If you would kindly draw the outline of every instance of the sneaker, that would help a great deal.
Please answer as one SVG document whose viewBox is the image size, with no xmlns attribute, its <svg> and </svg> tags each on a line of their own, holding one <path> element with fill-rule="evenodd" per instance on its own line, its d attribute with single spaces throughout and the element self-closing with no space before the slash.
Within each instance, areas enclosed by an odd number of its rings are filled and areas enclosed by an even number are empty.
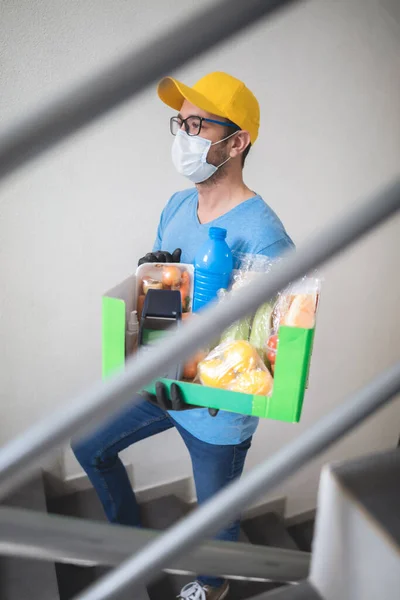
<svg viewBox="0 0 400 600">
<path fill-rule="evenodd" d="M 223 585 L 217 588 L 205 585 L 201 585 L 197 580 L 196 582 L 192 582 L 184 586 L 179 594 L 178 598 L 182 600 L 223 600 L 227 595 L 229 591 L 229 584 L 226 580 Z"/>
</svg>

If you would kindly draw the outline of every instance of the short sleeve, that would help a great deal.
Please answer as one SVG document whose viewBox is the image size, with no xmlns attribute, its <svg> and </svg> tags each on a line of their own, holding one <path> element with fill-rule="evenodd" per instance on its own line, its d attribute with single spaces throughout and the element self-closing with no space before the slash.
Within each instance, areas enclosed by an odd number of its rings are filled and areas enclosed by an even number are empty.
<svg viewBox="0 0 400 600">
<path fill-rule="evenodd" d="M 156 252 L 160 250 L 161 250 L 162 240 L 162 215 L 157 229 L 157 232 L 156 237 L 152 250 L 152 252 Z"/>
<path fill-rule="evenodd" d="M 295 249 L 295 246 L 291 239 L 287 236 L 285 236 L 274 242 L 268 246 L 264 247 L 259 253 L 273 259 L 281 257 L 289 251 Z"/>
</svg>

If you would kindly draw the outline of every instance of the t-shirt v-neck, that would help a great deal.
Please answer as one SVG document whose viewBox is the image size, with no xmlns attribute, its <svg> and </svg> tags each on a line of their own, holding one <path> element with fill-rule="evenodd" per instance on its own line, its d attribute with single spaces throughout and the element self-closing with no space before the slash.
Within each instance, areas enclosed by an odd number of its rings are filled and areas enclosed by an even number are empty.
<svg viewBox="0 0 400 600">
<path fill-rule="evenodd" d="M 232 216 L 234 219 L 234 213 L 242 209 L 247 210 L 247 203 L 251 203 L 255 200 L 261 200 L 261 197 L 257 194 L 239 203 L 221 215 L 212 220 L 205 223 L 201 223 L 198 216 L 198 193 L 196 190 L 193 200 L 193 210 L 192 212 L 195 223 L 198 227 L 205 227 L 209 228 L 213 226 L 218 226 L 218 221 L 224 220 L 228 217 Z"/>
</svg>

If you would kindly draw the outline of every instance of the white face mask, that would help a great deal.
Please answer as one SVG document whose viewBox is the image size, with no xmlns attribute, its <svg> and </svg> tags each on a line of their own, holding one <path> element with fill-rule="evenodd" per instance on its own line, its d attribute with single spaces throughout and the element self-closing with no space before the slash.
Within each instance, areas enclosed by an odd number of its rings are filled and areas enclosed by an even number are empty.
<svg viewBox="0 0 400 600">
<path fill-rule="evenodd" d="M 207 162 L 207 155 L 210 147 L 228 139 L 237 133 L 237 131 L 217 142 L 211 143 L 211 141 L 199 136 L 189 136 L 184 130 L 179 130 L 176 135 L 172 147 L 172 160 L 177 171 L 188 178 L 194 183 L 200 183 L 205 181 L 211 177 L 220 167 L 228 161 L 232 157 L 228 157 L 224 162 L 217 166 L 211 164 Z"/>
</svg>

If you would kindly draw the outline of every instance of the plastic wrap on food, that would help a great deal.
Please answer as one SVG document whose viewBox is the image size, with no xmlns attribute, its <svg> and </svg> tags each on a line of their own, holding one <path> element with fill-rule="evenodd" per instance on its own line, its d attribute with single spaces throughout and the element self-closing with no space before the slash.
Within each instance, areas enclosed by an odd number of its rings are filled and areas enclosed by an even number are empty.
<svg viewBox="0 0 400 600">
<path fill-rule="evenodd" d="M 272 320 L 272 327 L 274 332 L 278 331 L 281 325 L 311 329 L 315 327 L 315 321 L 321 285 L 321 279 L 316 273 L 306 276 L 299 280 L 291 284 L 284 290 L 279 295 L 273 311 Z"/>
<path fill-rule="evenodd" d="M 235 322 L 226 329 L 223 333 L 220 339 L 220 343 L 237 340 L 249 340 L 252 317 L 246 316 Z M 235 292 L 228 292 L 225 290 L 220 290 L 218 296 L 220 302 L 223 302 L 230 294 Z"/>
<path fill-rule="evenodd" d="M 255 347 L 260 356 L 265 363 L 267 354 L 266 346 L 268 338 L 269 338 L 272 326 L 272 315 L 274 306 L 274 302 L 267 302 L 260 306 L 257 311 L 252 322 L 250 339 L 249 340 L 253 347 Z"/>
<path fill-rule="evenodd" d="M 255 321 L 255 332 L 252 340 L 254 324 L 254 315 L 250 315 L 246 316 L 232 324 L 221 336 L 221 343 L 237 340 L 241 340 L 250 341 L 257 349 L 261 355 L 265 353 L 265 342 L 268 336 L 271 325 L 269 322 L 272 309 L 272 305 L 264 305 L 257 311 Z M 255 282 L 261 273 L 268 273 L 273 263 L 267 256 L 261 255 L 242 253 L 238 253 L 234 256 L 237 268 L 233 271 L 231 288 L 229 292 L 225 290 L 220 290 L 219 297 L 221 302 L 226 297 Z M 265 335 L 260 335 L 264 324 L 267 327 Z"/>
<path fill-rule="evenodd" d="M 163 289 L 163 285 L 162 282 L 149 276 L 145 276 L 142 280 L 143 294 L 146 295 L 149 289 Z"/>
<path fill-rule="evenodd" d="M 249 342 L 242 340 L 237 340 L 224 343 L 218 346 L 203 360 L 198 364 L 198 378 L 204 386 L 219 388 L 255 395 L 270 395 L 273 385 L 273 378 L 255 349 Z"/>
<path fill-rule="evenodd" d="M 272 267 L 279 259 L 272 259 L 265 255 L 260 254 L 242 253 L 235 253 L 235 268 L 234 275 L 237 273 L 244 273 L 248 272 L 257 273 L 266 273 L 270 271 Z"/>
<path fill-rule="evenodd" d="M 136 271 L 137 282 L 138 314 L 140 314 L 144 299 L 149 289 L 178 290 L 181 295 L 183 313 L 190 312 L 192 303 L 194 271 L 193 265 L 181 263 L 143 263 Z"/>
</svg>

